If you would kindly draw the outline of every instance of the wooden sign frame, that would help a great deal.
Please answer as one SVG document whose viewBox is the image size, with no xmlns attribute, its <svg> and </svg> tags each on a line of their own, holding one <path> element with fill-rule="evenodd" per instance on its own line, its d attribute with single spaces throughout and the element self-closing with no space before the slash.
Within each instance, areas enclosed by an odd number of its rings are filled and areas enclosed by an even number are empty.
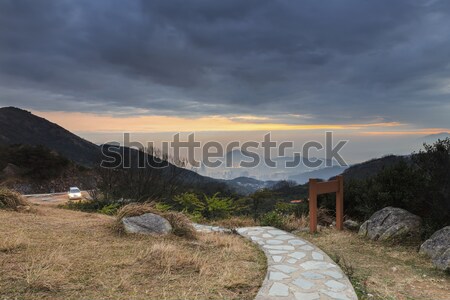
<svg viewBox="0 0 450 300">
<path fill-rule="evenodd" d="M 343 230 L 343 205 L 344 197 L 343 176 L 341 175 L 334 180 L 325 182 L 318 182 L 317 179 L 309 179 L 309 206 L 310 228 L 310 232 L 313 233 L 317 231 L 317 196 L 321 194 L 336 193 L 336 228 L 339 230 Z"/>
</svg>

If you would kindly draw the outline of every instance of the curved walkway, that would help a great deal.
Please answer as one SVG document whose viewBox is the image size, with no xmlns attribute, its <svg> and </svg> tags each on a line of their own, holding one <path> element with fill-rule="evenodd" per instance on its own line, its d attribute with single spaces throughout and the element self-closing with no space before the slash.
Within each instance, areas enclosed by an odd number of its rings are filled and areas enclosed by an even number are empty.
<svg viewBox="0 0 450 300">
<path fill-rule="evenodd" d="M 357 296 L 349 280 L 339 267 L 322 251 L 312 244 L 296 236 L 273 227 L 248 227 L 236 229 L 238 233 L 243 236 L 250 239 L 261 247 L 268 259 L 268 271 L 265 279 L 256 297 L 257 300 L 268 299 L 279 299 L 314 300 L 318 299 L 351 300 L 356 300 Z"/>
<path fill-rule="evenodd" d="M 274 299 L 285 300 L 323 300 L 327 299 L 336 300 L 354 300 L 358 299 L 351 283 L 337 264 L 333 261 L 321 250 L 314 245 L 290 233 L 271 227 L 248 227 L 236 229 L 238 233 L 260 246 L 266 255 L 268 264 L 268 271 L 255 300 L 270 300 Z M 193 223 L 196 230 L 200 232 L 231 232 L 231 230 L 222 227 L 205 225 Z"/>
</svg>

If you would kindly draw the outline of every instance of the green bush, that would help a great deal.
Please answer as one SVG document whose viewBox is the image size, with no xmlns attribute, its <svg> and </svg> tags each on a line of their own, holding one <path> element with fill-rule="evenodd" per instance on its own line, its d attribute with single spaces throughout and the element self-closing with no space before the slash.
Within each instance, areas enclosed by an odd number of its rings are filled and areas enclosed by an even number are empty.
<svg viewBox="0 0 450 300">
<path fill-rule="evenodd" d="M 271 226 L 282 229 L 284 224 L 283 215 L 275 211 L 271 211 L 263 215 L 260 222 L 262 226 Z"/>
<path fill-rule="evenodd" d="M 159 202 L 155 204 L 156 211 L 157 210 L 162 212 L 166 212 L 172 209 L 172 206 L 164 203 Z"/>
<path fill-rule="evenodd" d="M 298 218 L 305 214 L 309 213 L 309 208 L 307 203 L 295 203 L 277 202 L 275 206 L 275 210 L 280 213 L 284 215 L 294 215 Z"/>
<path fill-rule="evenodd" d="M 182 194 L 181 194 L 174 197 L 174 201 L 176 202 L 183 212 L 191 214 L 193 214 L 201 212 L 205 209 L 205 206 L 203 202 L 198 198 L 196 194 L 187 192 Z"/>
<path fill-rule="evenodd" d="M 113 203 L 111 204 L 103 206 L 100 210 L 97 211 L 100 213 L 108 215 L 116 215 L 118 210 L 121 206 L 119 203 Z"/>
<path fill-rule="evenodd" d="M 202 199 L 199 199 L 197 195 L 193 193 L 184 193 L 174 197 L 174 201 L 176 202 L 183 212 L 195 217 L 197 219 L 201 219 L 200 217 L 208 219 L 217 219 L 226 218 L 230 216 L 236 209 L 232 198 L 226 197 L 219 197 L 219 192 L 211 196 L 204 195 Z"/>
<path fill-rule="evenodd" d="M 233 202 L 232 198 L 224 197 L 218 197 L 218 192 L 212 196 L 208 197 L 209 196 L 204 195 L 204 199 L 205 207 L 203 211 L 203 217 L 210 219 L 216 219 L 225 218 L 229 217 L 234 208 Z"/>
<path fill-rule="evenodd" d="M 102 200 L 92 201 L 94 200 L 90 201 L 81 201 L 77 202 L 71 201 L 65 204 L 59 205 L 60 208 L 75 210 L 87 212 L 97 212 L 107 206 L 113 204 L 109 201 Z"/>
</svg>

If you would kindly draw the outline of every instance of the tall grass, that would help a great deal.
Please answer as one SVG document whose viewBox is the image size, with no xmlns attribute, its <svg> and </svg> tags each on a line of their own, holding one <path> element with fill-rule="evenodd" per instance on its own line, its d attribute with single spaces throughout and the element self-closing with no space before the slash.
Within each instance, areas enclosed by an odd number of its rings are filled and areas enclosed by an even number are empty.
<svg viewBox="0 0 450 300">
<path fill-rule="evenodd" d="M 7 188 L 1 187 L 0 188 L 0 208 L 4 209 L 17 210 L 15 211 L 20 210 L 21 207 L 30 206 L 30 203 L 18 193 Z"/>
</svg>

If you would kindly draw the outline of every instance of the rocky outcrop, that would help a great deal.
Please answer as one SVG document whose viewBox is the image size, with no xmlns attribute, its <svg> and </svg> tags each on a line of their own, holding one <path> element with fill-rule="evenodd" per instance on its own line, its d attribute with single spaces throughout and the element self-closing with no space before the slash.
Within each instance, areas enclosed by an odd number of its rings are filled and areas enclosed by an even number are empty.
<svg viewBox="0 0 450 300">
<path fill-rule="evenodd" d="M 122 221 L 124 228 L 127 233 L 155 234 L 161 235 L 170 233 L 172 231 L 172 227 L 170 223 L 164 218 L 158 215 L 151 213 L 147 213 L 139 216 L 129 217 L 123 218 Z"/>
<path fill-rule="evenodd" d="M 427 240 L 421 245 L 420 249 L 420 253 L 425 254 L 432 258 L 433 264 L 439 269 L 446 271 L 450 271 L 450 225 L 437 231 Z"/>
<path fill-rule="evenodd" d="M 398 241 L 415 240 L 420 238 L 421 228 L 421 218 L 401 208 L 387 207 L 381 210 L 376 212 L 365 222 L 361 226 L 359 230 L 360 235 L 370 238 L 371 240 L 388 241 Z"/>
</svg>

